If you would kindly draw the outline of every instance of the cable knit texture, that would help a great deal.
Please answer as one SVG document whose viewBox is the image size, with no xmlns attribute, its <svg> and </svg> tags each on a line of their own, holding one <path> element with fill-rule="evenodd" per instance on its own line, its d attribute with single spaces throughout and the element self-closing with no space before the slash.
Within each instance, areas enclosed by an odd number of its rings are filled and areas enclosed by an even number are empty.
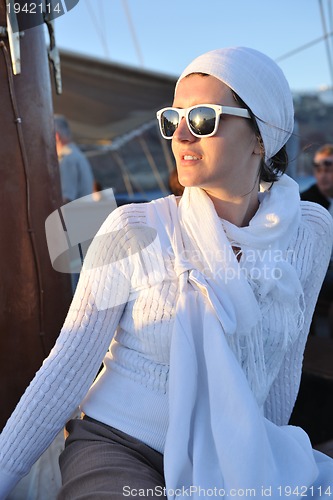
<svg viewBox="0 0 333 500">
<path fill-rule="evenodd" d="M 168 421 L 168 394 L 169 350 L 179 289 L 170 239 L 152 203 L 134 204 L 118 208 L 107 219 L 90 247 L 75 295 L 65 322 L 55 346 L 26 391 L 0 437 L 0 498 L 4 498 L 50 444 L 80 403 L 82 410 L 90 416 L 130 434 L 163 453 Z M 285 355 L 282 347 L 283 339 L 275 334 L 281 318 L 277 307 L 266 312 L 263 328 L 265 357 L 267 373 L 276 373 L 264 404 L 265 417 L 279 425 L 287 424 L 296 399 L 300 380 L 304 348 L 314 308 L 330 257 L 333 235 L 331 215 L 320 206 L 309 202 L 301 202 L 302 218 L 287 255 L 303 286 L 305 304 L 304 327 Z M 91 387 L 103 359 L 104 368 Z M 169 203 L 177 203 L 172 195 Z"/>
</svg>

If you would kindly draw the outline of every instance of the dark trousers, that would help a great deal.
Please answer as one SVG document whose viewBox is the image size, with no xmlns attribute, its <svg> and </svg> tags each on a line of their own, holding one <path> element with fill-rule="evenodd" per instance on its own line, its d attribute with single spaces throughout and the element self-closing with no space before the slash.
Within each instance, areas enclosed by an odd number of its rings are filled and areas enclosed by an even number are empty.
<svg viewBox="0 0 333 500">
<path fill-rule="evenodd" d="M 78 419 L 69 421 L 66 427 L 68 433 L 65 448 L 59 459 L 63 485 L 58 496 L 58 500 L 75 500 L 79 499 L 92 500 L 106 499 L 121 500 L 135 496 L 140 497 L 159 498 L 164 497 L 163 455 L 134 438 L 120 431 L 85 416 L 82 420 Z"/>
</svg>

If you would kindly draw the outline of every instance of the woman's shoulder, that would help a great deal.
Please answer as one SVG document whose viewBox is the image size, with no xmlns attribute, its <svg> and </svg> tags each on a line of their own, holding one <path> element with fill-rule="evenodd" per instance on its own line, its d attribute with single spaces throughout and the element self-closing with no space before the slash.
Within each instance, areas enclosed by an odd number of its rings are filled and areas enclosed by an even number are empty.
<svg viewBox="0 0 333 500">
<path fill-rule="evenodd" d="M 131 203 L 117 207 L 110 213 L 105 222 L 109 224 L 117 225 L 117 224 L 122 226 L 130 224 L 131 225 L 144 224 L 146 220 L 147 207 L 148 203 Z"/>
<path fill-rule="evenodd" d="M 95 239 L 98 240 L 102 239 L 108 242 L 108 247 L 113 248 L 116 246 L 124 249 L 130 247 L 141 248 L 145 248 L 158 239 L 163 244 L 168 245 L 169 241 L 168 231 L 170 216 L 169 216 L 171 208 L 175 202 L 172 195 L 149 202 L 127 204 L 115 208 L 104 221 L 96 235 Z"/>
<path fill-rule="evenodd" d="M 290 254 L 292 264 L 296 269 L 302 284 L 304 285 L 310 277 L 311 286 L 311 290 L 316 289 L 312 285 L 316 283 L 320 286 L 328 265 L 331 253 L 333 242 L 333 223 L 332 218 L 329 212 L 321 206 L 315 203 L 306 201 L 301 201 L 301 219 L 293 238 L 291 239 L 288 251 Z M 306 292 L 309 293 L 309 288 Z"/>
<path fill-rule="evenodd" d="M 134 203 L 125 204 L 115 208 L 109 215 L 105 221 L 109 223 L 125 225 L 130 225 L 147 224 L 155 212 L 162 214 L 167 211 L 170 204 L 176 203 L 176 198 L 172 195 L 146 202 Z"/>
<path fill-rule="evenodd" d="M 297 248 L 302 261 L 307 263 L 306 267 L 310 273 L 311 268 L 319 276 L 324 275 L 331 256 L 333 241 L 333 222 L 332 217 L 328 211 L 320 205 L 313 202 L 301 201 L 301 221 L 299 230 L 297 233 L 297 238 L 294 242 L 294 248 Z"/>
<path fill-rule="evenodd" d="M 302 223 L 309 227 L 314 234 L 319 237 L 326 237 L 329 241 L 333 242 L 333 220 L 331 214 L 323 207 L 317 203 L 308 201 L 301 201 L 301 219 Z"/>
</svg>

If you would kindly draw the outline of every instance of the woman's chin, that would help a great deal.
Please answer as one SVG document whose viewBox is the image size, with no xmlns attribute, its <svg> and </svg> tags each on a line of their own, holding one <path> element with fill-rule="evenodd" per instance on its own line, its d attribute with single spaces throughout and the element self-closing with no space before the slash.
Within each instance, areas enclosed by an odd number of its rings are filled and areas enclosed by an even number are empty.
<svg viewBox="0 0 333 500">
<path fill-rule="evenodd" d="M 200 184 L 199 180 L 197 179 L 190 178 L 186 176 L 183 177 L 179 177 L 179 181 L 182 186 L 185 187 L 201 187 Z"/>
</svg>

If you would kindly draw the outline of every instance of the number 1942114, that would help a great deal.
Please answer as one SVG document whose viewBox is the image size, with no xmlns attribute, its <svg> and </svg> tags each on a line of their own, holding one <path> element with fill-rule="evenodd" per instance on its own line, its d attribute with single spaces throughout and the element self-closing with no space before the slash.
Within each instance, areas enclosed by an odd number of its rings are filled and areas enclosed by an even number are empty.
<svg viewBox="0 0 333 500">
<path fill-rule="evenodd" d="M 7 11 L 10 15 L 10 13 L 21 14 L 19 13 L 28 14 L 39 14 L 43 13 L 50 14 L 61 14 L 63 11 L 62 6 L 59 2 L 54 4 L 50 2 L 40 3 L 27 2 L 25 3 L 11 2 L 7 2 Z"/>
<path fill-rule="evenodd" d="M 277 488 L 278 492 L 278 496 L 285 498 L 290 496 L 295 497 L 295 496 L 300 497 L 311 497 L 320 498 L 318 497 L 325 498 L 330 498 L 333 494 L 333 486 L 324 487 L 318 486 L 317 487 L 311 486 L 310 487 L 306 486 L 299 486 L 295 487 L 287 486 L 280 486 Z"/>
</svg>

